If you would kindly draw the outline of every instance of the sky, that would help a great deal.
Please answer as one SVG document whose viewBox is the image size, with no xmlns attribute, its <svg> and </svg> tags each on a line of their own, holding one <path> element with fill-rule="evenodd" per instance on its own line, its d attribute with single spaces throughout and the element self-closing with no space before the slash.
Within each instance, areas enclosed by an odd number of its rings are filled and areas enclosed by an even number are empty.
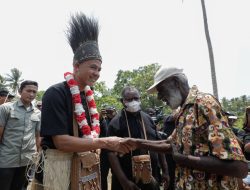
<svg viewBox="0 0 250 190">
<path fill-rule="evenodd" d="M 183 69 L 189 80 L 190 85 L 197 85 L 202 92 L 212 93 L 212 85 L 209 58 L 203 23 L 201 4 L 200 0 L 107 0 L 103 1 L 91 0 L 52 0 L 37 1 L 33 0 L 13 0 L 11 1 L 1 1 L 0 6 L 0 21 L 1 25 L 0 38 L 0 62 L 1 66 L 0 74 L 4 76 L 13 68 L 18 68 L 22 73 L 22 78 L 26 80 L 36 80 L 39 84 L 39 90 L 46 90 L 49 86 L 62 81 L 64 72 L 72 70 L 72 63 L 73 53 L 67 41 L 65 34 L 70 16 L 77 12 L 82 12 L 89 16 L 93 16 L 99 20 L 100 29 L 99 42 L 100 51 L 103 59 L 101 75 L 98 81 L 104 81 L 109 88 L 113 86 L 119 70 L 131 70 L 154 63 L 158 63 L 162 66 L 174 66 Z M 214 54 L 219 98 L 225 97 L 229 99 L 243 95 L 250 95 L 250 73 L 250 0 L 206 0 L 207 15 L 209 28 Z"/>
</svg>

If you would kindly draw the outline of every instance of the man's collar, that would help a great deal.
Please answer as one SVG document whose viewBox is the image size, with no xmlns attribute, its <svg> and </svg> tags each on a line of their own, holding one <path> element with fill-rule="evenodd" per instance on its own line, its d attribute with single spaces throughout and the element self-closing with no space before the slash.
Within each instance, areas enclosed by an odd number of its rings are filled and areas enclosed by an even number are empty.
<svg viewBox="0 0 250 190">
<path fill-rule="evenodd" d="M 197 87 L 195 84 L 194 87 L 193 85 L 191 89 L 190 87 L 189 93 L 182 107 L 183 109 L 186 105 L 190 104 L 194 104 L 196 102 L 196 98 L 198 94 L 198 92 L 199 92 Z"/>
<path fill-rule="evenodd" d="M 25 107 L 23 103 L 20 98 L 19 98 L 17 102 L 17 104 L 20 108 L 21 106 Z M 33 110 L 35 106 L 34 105 L 33 103 L 30 103 L 30 107 L 32 111 Z"/>
</svg>

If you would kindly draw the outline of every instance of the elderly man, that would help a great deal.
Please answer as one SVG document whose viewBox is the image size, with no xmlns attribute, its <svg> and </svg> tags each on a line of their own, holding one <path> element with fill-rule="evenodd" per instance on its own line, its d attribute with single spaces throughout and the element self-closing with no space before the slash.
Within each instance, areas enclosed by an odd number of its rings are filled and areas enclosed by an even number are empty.
<svg viewBox="0 0 250 190">
<path fill-rule="evenodd" d="M 189 189 L 205 190 L 210 189 L 227 189 L 234 190 L 239 189 L 237 178 L 244 178 L 247 174 L 247 165 L 244 156 L 235 136 L 230 128 L 226 117 L 222 111 L 220 103 L 211 94 L 199 92 L 196 86 L 189 88 L 188 80 L 182 70 L 177 68 L 162 68 L 154 75 L 154 84 L 148 90 L 149 93 L 158 92 L 158 98 L 163 101 L 174 110 L 180 106 L 181 108 L 178 116 L 176 120 L 176 129 L 171 136 L 171 145 L 163 141 L 144 141 L 131 139 L 132 143 L 138 148 L 144 148 L 152 150 L 164 151 L 172 154 L 176 164 L 175 177 L 176 175 L 175 188 L 178 190 Z"/>
</svg>

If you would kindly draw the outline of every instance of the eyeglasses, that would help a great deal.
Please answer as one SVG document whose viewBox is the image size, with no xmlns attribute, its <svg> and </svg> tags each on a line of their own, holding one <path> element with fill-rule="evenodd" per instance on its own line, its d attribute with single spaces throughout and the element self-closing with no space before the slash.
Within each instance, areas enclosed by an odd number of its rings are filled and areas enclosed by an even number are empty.
<svg viewBox="0 0 250 190">
<path fill-rule="evenodd" d="M 134 101 L 132 100 L 138 101 L 141 99 L 138 97 L 133 97 L 131 98 L 125 98 L 124 97 L 125 101 L 130 102 Z"/>
</svg>

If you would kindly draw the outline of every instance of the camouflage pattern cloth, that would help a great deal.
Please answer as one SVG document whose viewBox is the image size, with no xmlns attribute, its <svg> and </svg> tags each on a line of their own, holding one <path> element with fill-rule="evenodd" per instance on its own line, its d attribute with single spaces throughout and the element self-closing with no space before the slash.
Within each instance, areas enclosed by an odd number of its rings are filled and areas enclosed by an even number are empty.
<svg viewBox="0 0 250 190">
<path fill-rule="evenodd" d="M 221 108 L 220 104 L 212 95 L 199 92 L 196 86 L 193 86 L 190 90 L 189 94 L 179 113 L 176 125 L 176 144 L 180 153 L 184 155 L 203 156 L 214 156 L 223 160 L 241 160 L 245 161 L 245 158 L 239 144 L 238 143 L 236 137 L 228 125 L 227 119 Z M 227 176 L 220 176 L 213 174 L 188 168 L 184 168 L 177 165 L 175 172 L 176 180 L 176 190 L 225 190 L 238 190 L 238 183 L 236 178 Z"/>
</svg>

